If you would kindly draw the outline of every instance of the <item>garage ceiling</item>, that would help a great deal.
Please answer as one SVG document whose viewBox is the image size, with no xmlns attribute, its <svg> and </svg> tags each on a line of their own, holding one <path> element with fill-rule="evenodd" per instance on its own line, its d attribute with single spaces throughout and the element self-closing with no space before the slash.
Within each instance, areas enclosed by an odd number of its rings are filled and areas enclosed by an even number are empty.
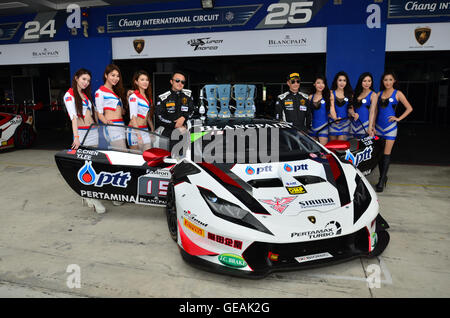
<svg viewBox="0 0 450 318">
<path fill-rule="evenodd" d="M 58 10 L 65 10 L 68 4 L 77 4 L 81 7 L 88 7 L 107 6 L 111 5 L 114 6 L 127 5 L 144 4 L 162 2 L 162 0 L 86 0 L 79 1 L 63 0 L 22 0 L 14 1 L 7 0 L 0 3 L 0 16 L 19 15 Z M 173 2 L 178 0 L 166 0 L 163 2 Z"/>
</svg>

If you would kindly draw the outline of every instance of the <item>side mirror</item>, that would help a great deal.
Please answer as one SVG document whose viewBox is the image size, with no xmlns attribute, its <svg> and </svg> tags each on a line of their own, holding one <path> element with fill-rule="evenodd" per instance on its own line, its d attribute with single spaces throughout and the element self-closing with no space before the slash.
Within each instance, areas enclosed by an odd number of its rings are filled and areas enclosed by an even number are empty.
<svg viewBox="0 0 450 318">
<path fill-rule="evenodd" d="M 340 140 L 333 140 L 329 142 L 324 146 L 327 148 L 327 149 L 333 152 L 340 151 L 345 151 L 348 149 L 350 149 L 350 144 L 348 141 Z"/>
<path fill-rule="evenodd" d="M 162 163 L 163 163 L 165 158 L 170 156 L 171 154 L 170 152 L 164 149 L 158 148 L 150 148 L 152 149 L 145 150 L 143 153 L 143 157 L 146 162 L 147 162 L 148 166 L 154 167 L 158 166 Z"/>
</svg>

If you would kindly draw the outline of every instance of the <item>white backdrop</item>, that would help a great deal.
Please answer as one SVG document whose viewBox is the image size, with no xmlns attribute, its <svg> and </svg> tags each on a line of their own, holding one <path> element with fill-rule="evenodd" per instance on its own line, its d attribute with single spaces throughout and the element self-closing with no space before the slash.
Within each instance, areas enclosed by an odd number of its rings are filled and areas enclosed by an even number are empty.
<svg viewBox="0 0 450 318">
<path fill-rule="evenodd" d="M 413 24 L 387 24 L 386 45 L 386 51 L 425 51 L 446 50 L 450 50 L 450 23 L 417 23 Z M 421 44 L 416 40 L 415 34 L 415 30 L 421 28 L 429 28 L 431 31 L 428 39 L 425 43 Z"/>
<path fill-rule="evenodd" d="M 236 55 L 273 54 L 306 53 L 322 53 L 326 52 L 326 27 L 319 28 L 303 28 L 280 30 L 274 30 L 206 33 L 129 37 L 120 37 L 112 39 L 112 45 L 113 59 L 128 59 L 174 57 L 215 56 Z M 144 41 L 144 49 L 139 53 L 135 50 L 133 43 L 135 41 Z"/>
<path fill-rule="evenodd" d="M 16 44 L 0 45 L 0 65 L 27 64 L 59 63 L 69 63 L 69 46 L 68 41 L 61 41 L 59 42 L 46 42 L 36 43 Z"/>
</svg>

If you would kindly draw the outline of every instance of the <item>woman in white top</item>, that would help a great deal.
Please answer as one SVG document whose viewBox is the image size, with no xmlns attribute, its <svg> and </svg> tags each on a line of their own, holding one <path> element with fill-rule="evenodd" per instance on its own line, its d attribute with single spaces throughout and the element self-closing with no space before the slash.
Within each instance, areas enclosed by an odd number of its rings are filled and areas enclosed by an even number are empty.
<svg viewBox="0 0 450 318">
<path fill-rule="evenodd" d="M 75 73 L 72 82 L 72 87 L 68 90 L 64 96 L 64 102 L 70 119 L 72 124 L 72 131 L 74 136 L 72 145 L 72 149 L 78 149 L 80 145 L 96 147 L 98 144 L 98 131 L 96 127 L 88 128 L 95 122 L 91 99 L 91 75 L 90 71 L 82 68 Z M 82 198 L 82 203 L 87 203 L 89 207 L 93 207 L 99 213 L 103 213 L 107 210 L 99 200 L 87 198 Z M 89 132 L 87 136 L 85 135 L 89 129 Z"/>
<path fill-rule="evenodd" d="M 104 84 L 95 92 L 95 104 L 99 120 L 104 124 L 124 126 L 123 118 L 124 112 L 124 108 L 123 101 L 127 102 L 124 96 L 124 91 L 121 73 L 119 68 L 115 64 L 111 64 L 106 67 L 103 78 Z M 125 128 L 121 127 L 108 127 L 105 131 L 105 136 L 108 140 L 111 147 L 117 150 L 122 150 L 126 149 L 125 138 Z"/>
<path fill-rule="evenodd" d="M 142 130 L 134 130 L 128 134 L 128 142 L 131 149 L 136 149 L 145 150 L 150 148 L 150 135 L 144 131 L 148 131 L 148 125 L 151 131 L 154 131 L 153 117 L 154 111 L 151 98 L 152 94 L 148 72 L 142 70 L 135 73 L 133 77 L 132 85 L 134 92 L 128 97 L 128 101 L 130 112 L 130 121 L 129 126 L 141 129 Z"/>
</svg>

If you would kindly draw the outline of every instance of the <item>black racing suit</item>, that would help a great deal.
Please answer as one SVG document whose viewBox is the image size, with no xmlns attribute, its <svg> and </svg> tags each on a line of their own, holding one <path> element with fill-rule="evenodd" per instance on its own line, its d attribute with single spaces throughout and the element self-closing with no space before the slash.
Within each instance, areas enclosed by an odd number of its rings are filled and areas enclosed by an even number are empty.
<svg viewBox="0 0 450 318">
<path fill-rule="evenodd" d="M 288 91 L 278 96 L 277 100 L 275 104 L 275 118 L 278 120 L 283 120 L 306 132 L 310 129 L 312 121 L 312 109 L 307 95 L 301 92 L 295 93 Z"/>
<path fill-rule="evenodd" d="M 156 127 L 164 126 L 164 130 L 162 134 L 170 138 L 172 132 L 175 128 L 175 122 L 178 118 L 183 117 L 185 118 L 184 126 L 186 126 L 187 121 L 194 111 L 192 92 L 186 89 L 177 92 L 170 90 L 158 96 L 155 109 L 155 115 Z"/>
</svg>

